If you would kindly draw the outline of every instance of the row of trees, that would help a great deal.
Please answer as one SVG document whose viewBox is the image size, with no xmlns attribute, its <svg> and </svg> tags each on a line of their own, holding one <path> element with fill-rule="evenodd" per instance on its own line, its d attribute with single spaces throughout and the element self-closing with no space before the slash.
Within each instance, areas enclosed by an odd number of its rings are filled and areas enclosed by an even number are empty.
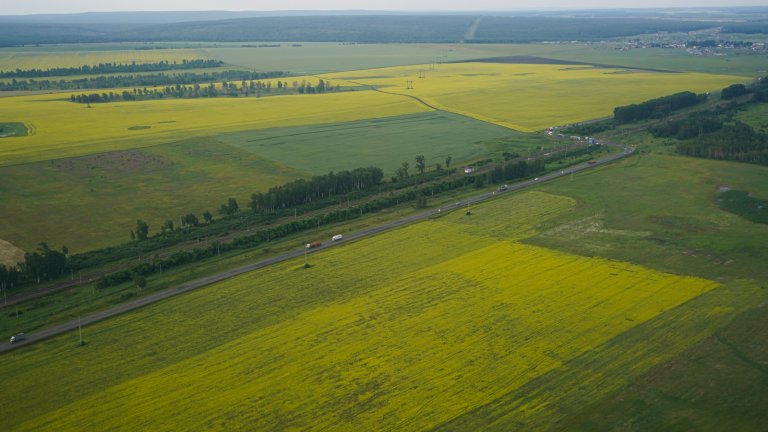
<svg viewBox="0 0 768 432">
<path fill-rule="evenodd" d="M 224 63 L 219 60 L 207 60 L 199 59 L 187 60 L 185 59 L 180 62 L 176 62 L 162 61 L 154 63 L 136 63 L 135 61 L 126 64 L 116 63 L 102 63 L 95 65 L 85 65 L 78 67 L 66 67 L 43 69 L 22 69 L 18 68 L 11 71 L 0 71 L 0 78 L 17 78 L 21 77 L 30 78 L 63 76 L 108 74 L 115 73 L 127 73 L 148 72 L 206 68 L 221 67 Z"/>
<path fill-rule="evenodd" d="M 36 79 L 13 79 L 7 82 L 0 82 L 0 91 L 28 91 L 82 89 L 104 89 L 134 87 L 163 86 L 176 86 L 228 81 L 251 81 L 283 77 L 288 75 L 284 72 L 255 72 L 230 70 L 221 72 L 205 73 L 194 73 L 188 72 L 170 75 L 163 73 L 139 75 L 124 75 L 94 76 L 69 80 L 62 79 L 58 80 Z"/>
<path fill-rule="evenodd" d="M 383 171 L 378 167 L 356 168 L 350 171 L 331 172 L 325 175 L 316 176 L 307 180 L 301 179 L 282 185 L 270 188 L 266 193 L 253 193 L 249 205 L 254 212 L 270 212 L 280 209 L 298 206 L 322 199 L 355 191 L 362 191 L 380 184 L 383 178 Z"/>
<path fill-rule="evenodd" d="M 16 266 L 7 266 L 0 264 L 0 286 L 4 286 L 6 289 L 19 284 L 33 282 L 38 283 L 42 281 L 52 279 L 61 276 L 67 271 L 68 266 L 67 258 L 68 250 L 66 246 L 63 246 L 61 251 L 51 249 L 46 243 L 42 242 L 35 251 L 25 253 L 23 261 Z"/>
<path fill-rule="evenodd" d="M 657 119 L 666 117 L 673 111 L 698 104 L 706 100 L 707 94 L 697 94 L 687 91 L 663 97 L 646 101 L 643 103 L 617 107 L 614 110 L 614 120 L 618 123 L 625 123 L 653 118 Z"/>
<path fill-rule="evenodd" d="M 727 100 L 736 98 L 751 93 L 753 94 L 752 101 L 755 102 L 764 102 L 768 101 L 768 77 L 763 77 L 751 85 L 748 86 L 744 84 L 735 84 L 725 88 L 721 92 L 721 98 Z"/>
<path fill-rule="evenodd" d="M 405 160 L 397 170 L 396 169 L 395 176 L 392 178 L 392 182 L 395 182 L 409 178 L 411 176 L 409 172 L 410 164 Z M 424 155 L 417 155 L 415 158 L 415 167 L 419 175 L 423 175 L 427 169 L 426 159 Z M 448 155 L 445 159 L 445 168 L 447 169 L 451 166 L 452 157 Z M 440 171 L 443 166 L 439 163 L 435 163 L 435 171 Z"/>
<path fill-rule="evenodd" d="M 129 101 L 153 99 L 161 99 L 166 97 L 179 98 L 194 98 L 228 96 L 233 97 L 254 95 L 260 98 L 264 93 L 271 94 L 273 89 L 272 82 L 252 81 L 244 81 L 240 83 L 223 81 L 219 87 L 214 82 L 202 87 L 200 84 L 167 86 L 162 88 L 135 88 L 131 91 L 125 91 L 121 93 L 109 92 L 73 95 L 70 96 L 70 101 L 77 103 L 105 103 L 117 101 Z M 288 82 L 277 81 L 276 89 L 285 95 L 291 91 L 302 94 L 308 94 L 323 93 L 338 90 L 339 86 L 334 86 L 324 80 L 320 79 L 317 85 L 313 86 L 305 81 L 300 84 L 295 80 L 291 88 Z"/>
<path fill-rule="evenodd" d="M 166 270 L 177 266 L 202 260 L 230 250 L 251 248 L 282 237 L 328 224 L 358 218 L 361 214 L 392 207 L 401 203 L 412 201 L 416 208 L 423 208 L 427 206 L 428 197 L 435 193 L 439 193 L 471 185 L 482 187 L 489 183 L 499 183 L 533 176 L 545 172 L 545 164 L 544 160 L 528 161 L 523 160 L 511 163 L 503 163 L 484 173 L 445 180 L 420 189 L 411 189 L 395 194 L 389 194 L 364 203 L 357 209 L 342 209 L 309 217 L 262 229 L 253 234 L 239 237 L 227 243 L 213 243 L 204 248 L 196 248 L 191 251 L 180 251 L 165 259 L 157 257 L 150 263 L 143 263 L 104 278 L 96 285 L 101 288 L 122 283 L 157 272 L 161 268 Z M 227 205 L 232 205 L 231 198 Z"/>
<path fill-rule="evenodd" d="M 139 218 L 136 222 L 135 229 L 130 232 L 131 240 L 142 241 L 149 239 L 149 224 Z M 220 205 L 219 214 L 223 216 L 228 216 L 233 215 L 238 212 L 239 206 L 235 198 L 229 198 L 227 203 Z M 180 219 L 180 227 L 183 229 L 187 227 L 198 227 L 201 223 L 200 219 L 193 213 L 184 214 Z M 173 232 L 175 227 L 173 220 L 167 220 L 161 227 L 160 235 L 167 233 Z M 211 224 L 213 221 L 213 214 L 207 210 L 201 215 L 206 224 Z"/>
<path fill-rule="evenodd" d="M 156 255 L 152 263 L 143 263 L 126 270 L 105 277 L 97 286 L 104 287 L 140 278 L 159 270 L 197 261 L 228 250 L 250 248 L 292 233 L 358 217 L 365 213 L 379 210 L 412 201 L 416 207 L 426 207 L 428 196 L 474 184 L 480 188 L 488 183 L 509 181 L 539 174 L 545 169 L 545 161 L 519 161 L 511 163 L 505 162 L 484 173 L 451 178 L 429 183 L 428 187 L 407 189 L 382 195 L 353 209 L 340 209 L 296 220 L 269 228 L 264 228 L 251 235 L 239 237 L 228 243 L 215 243 L 205 248 L 179 252 L 166 259 L 161 259 Z M 181 229 L 175 229 L 173 221 L 169 220 L 162 225 L 160 235 L 149 237 L 150 227 L 145 221 L 137 220 L 135 228 L 131 232 L 134 239 L 142 240 L 76 255 L 62 263 L 52 264 L 48 273 L 52 277 L 62 274 L 68 269 L 77 270 L 104 264 L 120 259 L 146 254 L 158 249 L 188 239 L 191 232 L 195 237 L 224 234 L 237 227 L 245 218 L 231 217 L 239 212 L 240 208 L 235 198 L 229 198 L 218 210 L 225 217 L 213 225 L 213 216 L 208 210 L 202 215 L 207 224 L 200 227 L 198 218 L 192 213 L 181 217 Z M 338 193 L 345 200 L 344 192 L 371 194 L 373 185 L 380 185 L 378 189 L 392 190 L 404 187 L 402 182 L 386 185 L 381 185 L 382 171 L 375 166 L 316 177 L 308 181 L 303 181 L 305 186 L 313 184 L 315 189 L 304 189 L 304 193 L 314 194 L 318 197 L 327 197 Z M 268 206 L 252 206 L 255 213 L 249 217 L 255 222 L 273 220 L 275 215 L 284 214 L 288 209 L 284 208 L 280 212 L 275 205 L 275 214 L 265 213 Z M 275 198 L 296 199 L 300 203 L 302 194 L 297 181 L 285 186 Z M 10 282 L 9 271 L 19 280 L 20 270 L 15 268 L 0 267 L 0 283 Z M 450 171 L 435 171 L 424 175 L 436 180 Z M 328 199 L 322 203 L 302 206 L 311 209 L 316 205 L 324 206 L 333 201 Z M 426 166 L 426 162 L 420 154 L 417 158 Z M 445 165 L 450 166 L 452 158 L 448 157 Z M 62 253 L 67 254 L 66 247 Z"/>
</svg>

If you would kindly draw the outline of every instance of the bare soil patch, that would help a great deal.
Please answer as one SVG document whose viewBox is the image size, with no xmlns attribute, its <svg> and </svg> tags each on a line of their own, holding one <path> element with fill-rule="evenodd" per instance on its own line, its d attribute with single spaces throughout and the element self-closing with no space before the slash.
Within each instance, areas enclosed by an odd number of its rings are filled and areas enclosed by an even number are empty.
<svg viewBox="0 0 768 432">
<path fill-rule="evenodd" d="M 166 168 L 172 164 L 172 162 L 164 158 L 154 155 L 148 154 L 139 150 L 126 150 L 123 151 L 89 155 L 80 157 L 69 158 L 52 161 L 56 166 L 67 173 L 79 176 L 92 174 L 96 171 L 102 171 L 114 173 L 124 173 L 143 172 Z"/>
<path fill-rule="evenodd" d="M 5 240 L 0 239 L 0 265 L 15 266 L 19 262 L 24 261 L 24 251 L 20 249 L 11 243 Z"/>
</svg>

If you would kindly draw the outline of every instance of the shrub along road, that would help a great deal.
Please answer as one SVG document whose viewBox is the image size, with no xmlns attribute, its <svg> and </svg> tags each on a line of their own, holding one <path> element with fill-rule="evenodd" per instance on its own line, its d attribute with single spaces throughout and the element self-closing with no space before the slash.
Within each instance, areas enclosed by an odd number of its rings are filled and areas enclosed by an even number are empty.
<svg viewBox="0 0 768 432">
<path fill-rule="evenodd" d="M 40 340 L 64 333 L 123 313 L 149 305 L 168 298 L 222 281 L 232 277 L 280 262 L 300 257 L 310 251 L 302 249 L 280 255 L 214 275 L 202 278 L 137 299 L 96 313 L 27 335 L 25 340 L 12 344 L 8 342 L 0 344 L 0 353 L 31 344 Z M 547 181 L 606 164 L 633 154 L 634 150 L 625 146 L 623 152 L 595 160 L 594 163 L 585 163 L 573 166 L 561 171 L 556 171 L 531 180 L 524 181 L 510 185 L 504 190 L 489 192 L 474 196 L 464 200 L 384 224 L 347 235 L 341 241 L 326 243 L 311 250 L 312 253 L 354 240 L 373 235 L 432 217 L 444 211 L 452 211 L 460 208 L 491 199 L 502 194 L 526 188 L 542 182 Z"/>
</svg>

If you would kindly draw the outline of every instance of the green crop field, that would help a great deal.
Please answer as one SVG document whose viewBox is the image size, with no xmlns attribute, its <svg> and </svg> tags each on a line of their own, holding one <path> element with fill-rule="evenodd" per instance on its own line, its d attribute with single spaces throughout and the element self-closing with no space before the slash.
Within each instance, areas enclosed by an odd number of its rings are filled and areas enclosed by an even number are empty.
<svg viewBox="0 0 768 432">
<path fill-rule="evenodd" d="M 244 207 L 251 193 L 298 178 L 303 172 L 267 160 L 209 137 L 204 137 L 171 144 L 5 167 L 0 168 L 0 175 L 5 179 L 0 186 L 0 217 L 9 222 L 0 225 L 0 237 L 26 250 L 33 250 L 41 240 L 55 247 L 66 245 L 74 252 L 130 241 L 129 232 L 135 227 L 136 219 L 147 220 L 152 232 L 157 232 L 164 221 L 170 219 L 178 222 L 180 216 L 192 212 L 199 215 L 207 209 L 214 213 L 230 197 L 236 197 Z"/>
<path fill-rule="evenodd" d="M 445 62 L 484 58 L 500 55 L 529 55 L 549 52 L 550 48 L 544 45 L 482 45 L 460 44 L 348 44 L 326 43 L 304 43 L 294 46 L 290 43 L 282 43 L 280 47 L 261 48 L 236 46 L 225 46 L 203 49 L 207 55 L 230 64 L 262 71 L 279 70 L 299 74 L 313 74 L 378 68 L 405 65 L 429 63 L 435 61 Z"/>
<path fill-rule="evenodd" d="M 13 222 L 0 226 L 0 238 L 28 250 L 34 249 L 41 240 L 57 246 L 66 245 L 74 252 L 129 241 L 129 233 L 139 218 L 148 222 L 153 233 L 167 218 L 177 221 L 181 215 L 191 212 L 199 215 L 207 209 L 214 213 L 230 197 L 235 197 L 244 208 L 253 193 L 300 177 L 372 165 L 380 167 L 389 175 L 404 161 L 412 163 L 417 154 L 425 154 L 430 168 L 450 154 L 456 163 L 494 152 L 523 152 L 527 147 L 538 145 L 543 139 L 448 113 L 433 112 L 421 114 L 381 118 L 356 122 L 272 129 L 189 139 L 175 143 L 4 167 L 0 167 L 0 175 L 7 180 L 0 184 L 0 217 Z M 86 216 L 81 215 L 83 209 L 88 209 Z"/>
<path fill-rule="evenodd" d="M 631 381 L 627 387 L 601 399 L 590 401 L 583 411 L 568 417 L 562 422 L 568 430 L 588 431 L 614 429 L 630 431 L 656 430 L 681 431 L 762 430 L 768 419 L 768 414 L 764 408 L 768 402 L 768 395 L 765 391 L 768 381 L 765 365 L 768 361 L 768 312 L 764 301 L 760 306 L 753 307 L 730 323 L 671 361 L 657 366 Z"/>
<path fill-rule="evenodd" d="M 768 269 L 764 264 L 768 259 L 768 254 L 762 241 L 768 234 L 768 226 L 754 223 L 719 208 L 717 201 L 720 188 L 724 186 L 765 196 L 768 185 L 768 167 L 654 154 L 647 154 L 622 162 L 618 165 L 575 176 L 573 181 L 554 183 L 542 186 L 542 190 L 574 197 L 579 203 L 576 213 L 561 224 L 555 223 L 535 238 L 528 240 L 534 244 L 561 249 L 580 254 L 610 257 L 628 261 L 667 271 L 693 274 L 708 278 L 736 279 L 746 277 L 768 281 Z"/>
<path fill-rule="evenodd" d="M 511 195 L 474 208 L 471 217 L 459 212 L 312 256 L 309 270 L 294 261 L 243 276 L 85 329 L 87 345 L 78 348 L 75 335 L 65 335 L 7 355 L 0 369 L 0 377 L 7 386 L 0 399 L 3 406 L 26 416 L 3 416 L 0 426 L 7 429 L 120 429 L 150 427 L 156 430 L 265 428 L 334 429 L 339 430 L 424 429 L 475 416 L 529 386 L 558 377 L 559 385 L 520 404 L 520 398 L 506 406 L 504 417 L 543 425 L 559 418 L 541 414 L 548 410 L 546 400 L 563 400 L 574 395 L 561 390 L 578 382 L 583 395 L 599 396 L 691 346 L 760 293 L 751 287 L 723 286 L 701 279 L 662 273 L 627 263 L 571 255 L 515 242 L 536 233 L 538 224 L 572 212 L 576 202 L 567 197 L 541 193 Z M 588 368 L 572 368 L 574 362 L 596 363 L 589 359 L 610 360 L 612 367 L 601 371 L 601 379 L 583 379 Z M 480 417 L 486 426 L 493 417 Z"/>
<path fill-rule="evenodd" d="M 315 174 L 325 173 L 343 168 L 374 165 L 385 170 L 385 174 L 393 174 L 404 160 L 412 164 L 415 155 L 424 154 L 429 168 L 436 163 L 444 164 L 445 157 L 451 155 L 454 161 L 466 161 L 496 151 L 524 152 L 529 146 L 535 146 L 549 142 L 539 136 L 519 133 L 502 127 L 446 112 L 435 112 L 391 117 L 353 122 L 261 130 L 221 135 L 218 140 L 243 149 L 275 162 Z M 499 148 L 499 142 L 508 144 Z"/>
</svg>

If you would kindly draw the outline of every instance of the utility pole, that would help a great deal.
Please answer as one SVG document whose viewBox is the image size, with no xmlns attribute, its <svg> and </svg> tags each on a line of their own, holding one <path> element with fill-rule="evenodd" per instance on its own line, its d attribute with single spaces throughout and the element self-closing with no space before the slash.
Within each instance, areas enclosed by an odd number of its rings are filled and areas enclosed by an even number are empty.
<svg viewBox="0 0 768 432">
<path fill-rule="evenodd" d="M 78 324 L 80 343 L 79 341 L 80 346 L 84 345 L 83 340 L 82 334 L 81 319 L 82 318 L 78 317 Z"/>
</svg>

